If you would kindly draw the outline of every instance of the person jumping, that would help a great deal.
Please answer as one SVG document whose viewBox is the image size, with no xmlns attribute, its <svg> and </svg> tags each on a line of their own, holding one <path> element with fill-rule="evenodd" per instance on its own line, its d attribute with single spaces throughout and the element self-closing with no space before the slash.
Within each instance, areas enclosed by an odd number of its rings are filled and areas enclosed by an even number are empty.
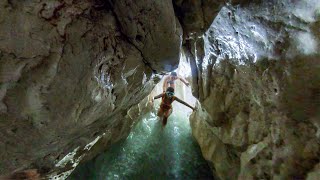
<svg viewBox="0 0 320 180">
<path fill-rule="evenodd" d="M 196 109 L 187 103 L 181 100 L 175 96 L 174 95 L 174 88 L 170 87 L 168 87 L 165 92 L 154 97 L 153 97 L 152 101 L 155 99 L 162 98 L 162 99 L 159 110 L 158 109 L 157 117 L 158 115 L 161 119 L 163 116 L 163 120 L 162 123 L 164 127 L 167 123 L 167 120 L 168 118 L 171 114 L 173 109 L 172 108 L 172 104 L 175 100 L 182 104 L 183 104 L 188 107 L 192 109 L 193 110 L 195 110 Z"/>
</svg>

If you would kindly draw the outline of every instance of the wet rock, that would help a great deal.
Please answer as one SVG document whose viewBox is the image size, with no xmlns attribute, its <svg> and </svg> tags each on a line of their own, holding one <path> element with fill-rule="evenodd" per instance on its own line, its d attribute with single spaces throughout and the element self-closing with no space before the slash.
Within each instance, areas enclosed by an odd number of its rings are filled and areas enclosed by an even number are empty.
<svg viewBox="0 0 320 180">
<path fill-rule="evenodd" d="M 112 3 L 113 10 L 121 26 L 121 30 L 129 40 L 141 53 L 144 58 L 145 62 L 155 70 L 160 72 L 164 70 L 171 71 L 178 67 L 179 57 L 179 51 L 181 43 L 182 30 L 179 22 L 174 15 L 172 3 L 170 0 L 156 1 L 152 0 L 148 1 L 140 0 L 136 1 L 126 0 L 114 0 Z"/>
<path fill-rule="evenodd" d="M 181 24 L 183 28 L 184 40 L 191 38 L 195 38 L 202 35 L 210 26 L 222 7 L 226 5 L 242 5 L 247 4 L 251 2 L 258 3 L 262 0 L 204 0 L 195 1 L 191 0 L 174 0 L 173 3 L 175 9 L 175 13 Z"/>
<path fill-rule="evenodd" d="M 133 122 L 131 118 L 127 117 L 127 110 L 138 103 L 149 94 L 155 84 L 153 70 L 162 71 L 171 70 L 177 65 L 180 45 L 180 33 L 179 22 L 175 21 L 172 5 L 169 0 L 158 3 L 151 1 L 124 7 L 125 1 L 118 1 L 113 4 L 109 4 L 102 1 L 32 1 L 23 2 L 13 1 L 0 1 L 0 137 L 0 174 L 4 174 L 25 169 L 37 169 L 43 175 L 51 174 L 62 177 L 66 177 L 90 150 L 94 151 L 86 158 L 93 157 L 95 153 L 108 146 L 104 144 L 112 143 L 125 136 L 129 131 Z M 104 139 L 97 150 L 92 149 L 99 139 Z M 131 28 L 136 28 L 135 39 L 132 39 Z M 127 12 L 119 12 L 120 7 Z"/>
<path fill-rule="evenodd" d="M 313 172 L 312 170 L 309 174 L 308 172 L 307 179 L 308 180 L 314 180 L 319 178 L 320 174 L 320 166 L 318 163 L 313 170 Z"/>
<path fill-rule="evenodd" d="M 316 177 L 319 160 L 319 144 L 320 92 L 319 32 L 314 29 L 319 29 L 319 20 L 316 15 L 320 6 L 318 2 L 310 0 L 302 2 L 281 1 L 245 3 L 240 6 L 227 6 L 223 7 L 206 33 L 204 39 L 204 58 L 198 60 L 193 67 L 197 75 L 196 83 L 193 87 L 199 98 L 202 107 L 206 113 L 206 117 L 197 111 L 190 120 L 195 135 L 207 160 L 214 165 L 213 171 L 222 179 L 282 179 Z M 216 148 L 217 144 L 228 148 L 224 152 L 226 157 L 233 157 L 234 162 L 228 168 L 233 169 L 236 175 L 231 178 L 218 165 L 225 162 L 214 155 L 207 156 L 208 150 Z M 196 54 L 189 53 L 190 59 L 195 58 Z M 192 42 L 188 49 L 197 48 Z M 206 134 L 206 140 L 200 138 L 202 134 Z M 212 142 L 209 146 L 207 142 Z"/>
<path fill-rule="evenodd" d="M 198 107 L 197 111 L 191 115 L 190 120 L 190 125 L 192 128 L 192 133 L 200 145 L 202 153 L 205 159 L 213 164 L 212 171 L 213 169 L 214 174 L 220 177 L 232 179 L 234 177 L 239 173 L 239 160 L 235 158 L 238 155 L 230 153 L 228 145 L 223 143 L 219 136 L 217 132 L 211 129 L 212 127 L 208 124 L 208 120 L 210 120 L 210 116 L 208 114 L 205 110 Z"/>
</svg>

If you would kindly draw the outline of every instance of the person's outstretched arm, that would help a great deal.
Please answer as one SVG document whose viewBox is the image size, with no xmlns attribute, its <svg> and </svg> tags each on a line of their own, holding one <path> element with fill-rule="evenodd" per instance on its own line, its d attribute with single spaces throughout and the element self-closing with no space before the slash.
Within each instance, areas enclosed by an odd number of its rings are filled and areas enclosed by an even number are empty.
<svg viewBox="0 0 320 180">
<path fill-rule="evenodd" d="M 154 97 L 153 98 L 152 100 L 160 98 L 164 95 L 162 94 L 160 94 Z"/>
<path fill-rule="evenodd" d="M 179 76 L 179 80 L 183 82 L 186 86 L 189 86 L 189 82 L 187 82 L 184 78 L 180 77 Z"/>
<path fill-rule="evenodd" d="M 154 99 L 157 99 L 162 97 L 164 95 L 162 94 L 164 93 L 160 94 L 154 97 L 152 97 L 150 101 L 152 107 L 153 105 L 154 107 Z"/>
<path fill-rule="evenodd" d="M 193 110 L 194 110 L 196 109 L 187 103 L 176 97 L 175 96 L 175 100 L 179 102 L 180 103 L 185 105 Z"/>
</svg>

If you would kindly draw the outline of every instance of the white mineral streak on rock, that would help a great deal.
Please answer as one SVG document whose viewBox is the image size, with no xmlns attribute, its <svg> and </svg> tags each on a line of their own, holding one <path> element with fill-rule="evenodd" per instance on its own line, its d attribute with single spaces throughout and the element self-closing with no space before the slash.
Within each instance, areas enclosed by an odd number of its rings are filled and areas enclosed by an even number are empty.
<svg viewBox="0 0 320 180">
<path fill-rule="evenodd" d="M 111 90 L 113 87 L 114 86 L 110 78 L 110 76 L 109 72 L 112 67 L 110 67 L 109 63 L 108 63 L 112 57 L 111 55 L 107 56 L 103 56 L 100 61 L 96 66 L 95 70 L 99 72 L 95 72 L 95 77 L 101 86 L 109 90 Z"/>
<path fill-rule="evenodd" d="M 67 179 L 68 176 L 72 173 L 74 169 L 70 169 L 72 170 L 69 170 L 60 174 L 51 175 L 46 177 L 47 179 L 52 180 L 63 180 Z"/>
<path fill-rule="evenodd" d="M 147 81 L 147 77 L 145 73 L 143 75 L 142 84 L 145 85 Z"/>
<path fill-rule="evenodd" d="M 85 146 L 84 150 L 85 150 L 89 151 L 92 147 L 101 137 L 105 135 L 105 133 L 103 133 L 103 134 L 95 138 L 97 139 L 94 140 L 90 143 Z"/>
<path fill-rule="evenodd" d="M 75 163 L 75 161 L 74 157 L 76 154 L 79 148 L 78 146 L 77 148 L 76 148 L 71 152 L 69 153 L 65 156 L 57 163 L 56 164 L 55 166 L 58 167 L 62 167 L 66 166 L 67 163 L 73 163 L 71 164 Z"/>
<path fill-rule="evenodd" d="M 80 148 L 81 147 L 78 147 L 69 153 L 58 162 L 55 166 L 61 168 L 65 168 L 67 164 L 71 164 L 71 168 L 69 168 L 65 171 L 61 173 L 53 173 L 46 177 L 49 179 L 52 180 L 62 180 L 67 178 L 73 171 L 84 157 L 85 156 L 83 152 L 82 153 L 81 155 L 77 154 Z M 101 135 L 97 136 L 94 140 L 86 145 L 83 149 L 83 151 L 85 151 L 89 152 L 92 147 L 103 137 L 108 134 L 110 134 L 110 131 L 107 131 Z"/>
</svg>

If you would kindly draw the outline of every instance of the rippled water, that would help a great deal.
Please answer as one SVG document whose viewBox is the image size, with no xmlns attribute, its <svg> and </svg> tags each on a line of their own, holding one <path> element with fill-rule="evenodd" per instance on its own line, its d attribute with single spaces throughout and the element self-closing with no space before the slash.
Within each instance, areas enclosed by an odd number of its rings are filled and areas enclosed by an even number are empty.
<svg viewBox="0 0 320 180">
<path fill-rule="evenodd" d="M 136 125 L 133 129 L 128 138 L 118 143 L 113 145 L 110 149 L 93 160 L 85 164 L 78 167 L 68 179 L 213 179 L 211 170 L 206 162 L 203 158 L 199 147 L 192 135 L 186 111 L 180 108 L 180 110 L 176 109 L 169 119 L 166 127 L 162 128 L 161 123 L 154 113 L 146 114 Z"/>
</svg>

